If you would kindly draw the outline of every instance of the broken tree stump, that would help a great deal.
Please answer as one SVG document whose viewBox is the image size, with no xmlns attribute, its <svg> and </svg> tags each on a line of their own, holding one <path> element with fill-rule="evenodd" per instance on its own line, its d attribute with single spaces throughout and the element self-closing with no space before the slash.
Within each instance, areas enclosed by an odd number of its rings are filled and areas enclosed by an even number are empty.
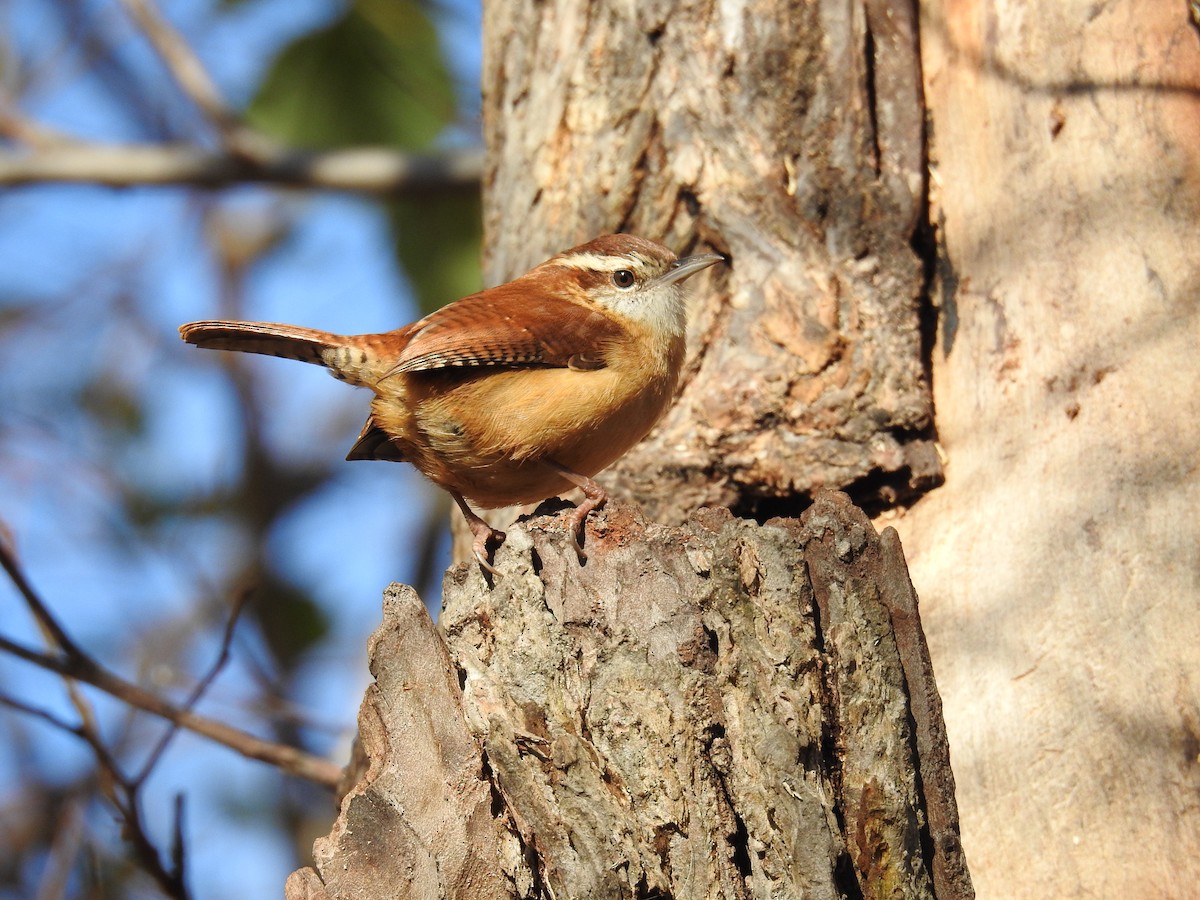
<svg viewBox="0 0 1200 900">
<path fill-rule="evenodd" d="M 744 521 L 722 510 L 701 510 L 679 528 L 647 523 L 635 508 L 621 505 L 594 519 L 588 537 L 589 561 L 581 567 L 565 538 L 562 516 L 536 516 L 511 529 L 495 561 L 504 574 L 489 585 L 476 565 L 457 564 L 446 577 L 441 625 L 433 625 L 412 589 L 394 584 L 385 597 L 385 620 L 371 642 L 372 685 L 360 712 L 361 745 L 369 764 L 345 797 L 333 832 L 314 846 L 314 866 L 292 874 L 288 898 L 564 898 L 971 897 L 973 892 L 962 852 L 940 705 L 899 543 L 890 529 L 881 537 L 844 495 L 826 493 L 798 520 Z"/>
</svg>

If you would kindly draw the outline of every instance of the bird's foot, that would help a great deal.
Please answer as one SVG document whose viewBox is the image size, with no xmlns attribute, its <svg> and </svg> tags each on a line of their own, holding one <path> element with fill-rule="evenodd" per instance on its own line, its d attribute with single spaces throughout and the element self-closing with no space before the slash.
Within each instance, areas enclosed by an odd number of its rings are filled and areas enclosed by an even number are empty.
<svg viewBox="0 0 1200 900">
<path fill-rule="evenodd" d="M 495 550 L 500 548 L 506 537 L 505 533 L 495 529 L 470 509 L 465 500 L 460 494 L 452 492 L 452 496 L 459 507 L 473 535 L 472 555 L 483 570 L 493 576 L 498 576 L 502 574 L 491 562 L 492 555 L 488 549 L 489 543 L 494 543 Z"/>
<path fill-rule="evenodd" d="M 582 545 L 586 530 L 586 520 L 590 513 L 606 504 L 609 495 L 601 486 L 590 478 L 578 474 L 552 461 L 548 461 L 562 477 L 579 487 L 584 492 L 584 499 L 576 508 L 569 520 L 569 538 L 581 564 L 587 561 L 588 556 Z"/>
<path fill-rule="evenodd" d="M 482 569 L 494 576 L 498 576 L 502 574 L 490 561 L 492 554 L 488 552 L 488 542 L 494 542 L 495 549 L 499 549 L 506 537 L 505 533 L 490 527 L 483 523 L 484 528 L 477 530 L 472 526 L 474 537 L 472 551 L 472 555 Z"/>
</svg>

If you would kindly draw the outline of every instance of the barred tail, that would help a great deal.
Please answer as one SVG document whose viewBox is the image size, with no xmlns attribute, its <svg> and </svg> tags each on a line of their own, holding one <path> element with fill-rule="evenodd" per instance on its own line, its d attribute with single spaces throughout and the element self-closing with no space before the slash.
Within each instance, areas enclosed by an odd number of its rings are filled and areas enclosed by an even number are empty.
<svg viewBox="0 0 1200 900">
<path fill-rule="evenodd" d="M 274 356 L 324 366 L 337 378 L 351 383 L 370 386 L 378 379 L 379 362 L 363 336 L 343 336 L 324 331 L 285 324 L 230 321 L 200 321 L 183 325 L 178 329 L 184 341 L 202 348 L 246 352 Z"/>
</svg>

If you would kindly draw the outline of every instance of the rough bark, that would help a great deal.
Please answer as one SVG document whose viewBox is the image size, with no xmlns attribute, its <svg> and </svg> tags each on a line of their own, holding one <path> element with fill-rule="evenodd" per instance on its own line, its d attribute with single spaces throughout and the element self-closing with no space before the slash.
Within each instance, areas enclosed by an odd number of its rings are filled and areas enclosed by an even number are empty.
<svg viewBox="0 0 1200 900">
<path fill-rule="evenodd" d="M 1200 881 L 1200 320 L 1200 35 L 1186 3 L 929 1 L 922 5 L 922 36 L 937 190 L 941 323 L 933 362 L 939 437 L 947 455 L 946 484 L 894 521 L 904 537 L 946 706 L 968 854 L 981 897 L 1194 897 Z"/>
<path fill-rule="evenodd" d="M 983 894 L 1003 897 L 1178 896 L 1200 880 L 1200 628 L 1199 327 L 1200 43 L 1185 4 L 928 2 L 922 2 L 921 34 L 937 189 L 939 334 L 931 362 L 948 483 L 896 520 L 911 555 L 955 741 L 967 844 Z M 620 466 L 618 482 L 667 522 L 706 502 L 759 511 L 831 483 L 886 501 L 938 477 L 928 455 L 916 304 L 923 274 L 909 250 L 923 179 L 912 22 L 904 7 L 745 3 L 628 6 L 489 3 L 485 118 L 492 155 L 486 174 L 490 278 L 497 281 L 573 241 L 620 227 L 685 248 L 697 240 L 731 255 L 731 267 L 700 286 L 685 393 L 654 439 Z M 488 748 L 487 778 L 500 812 L 513 894 L 545 895 L 567 865 L 624 887 L 688 877 L 693 862 L 745 892 L 792 878 L 848 887 L 846 864 L 871 869 L 873 827 L 849 828 L 876 795 L 855 785 L 857 703 L 887 703 L 835 663 L 854 635 L 835 631 L 842 588 L 822 594 L 810 559 L 812 606 L 781 609 L 770 600 L 787 555 L 778 545 L 712 537 L 752 526 L 697 517 L 676 534 L 674 556 L 646 551 L 635 520 L 612 513 L 604 539 L 643 564 L 594 561 L 579 575 L 557 541 L 530 525 L 501 555 L 542 605 L 525 605 L 501 589 L 491 607 L 463 599 L 475 573 L 452 585 L 472 733 Z M 908 784 L 925 789 L 921 841 L 950 855 L 901 874 L 967 892 L 951 807 L 935 812 L 950 775 L 922 751 L 920 779 L 893 778 L 892 811 L 908 809 Z M 484 642 L 503 612 L 532 629 L 520 652 L 555 667 L 498 688 L 490 666 L 509 644 Z M 935 693 L 897 708 L 906 746 L 939 729 Z M 694 590 L 707 606 L 688 615 L 678 605 L 697 543 L 722 549 Z M 895 602 L 889 608 L 911 691 L 929 670 L 910 669 L 912 622 Z M 672 677 L 621 683 L 610 667 L 640 658 L 671 667 Z M 596 837 L 595 810 L 616 816 L 612 844 L 572 846 L 561 823 Z M 758 782 L 778 830 L 757 844 L 763 813 L 740 812 Z M 698 709 L 725 730 L 697 728 L 673 716 Z M 625 824 L 623 803 L 657 818 L 650 829 Z M 803 801 L 823 792 L 837 812 L 822 818 Z M 685 765 L 658 769 L 660 747 L 678 748 Z M 802 844 L 820 855 L 808 869 L 788 853 Z M 900 815 L 887 846 L 911 842 Z M 779 644 L 782 621 L 809 644 Z M 535 799 L 527 814 L 512 811 L 527 788 Z M 689 827 L 658 830 L 681 809 Z M 692 651 L 680 622 L 700 622 Z M 585 692 L 579 671 L 610 686 Z M 581 717 L 594 701 L 613 715 Z M 821 763 L 805 756 L 816 734 Z M 891 654 L 886 638 L 869 660 Z"/>
<path fill-rule="evenodd" d="M 602 232 L 627 231 L 664 241 L 682 252 L 699 243 L 729 255 L 730 265 L 697 278 L 690 357 L 681 396 L 654 435 L 604 475 L 605 484 L 636 500 L 658 521 L 676 523 L 701 506 L 730 506 L 744 513 L 799 510 L 817 487 L 846 487 L 859 502 L 890 502 L 935 484 L 941 472 L 929 438 L 931 410 L 921 353 L 920 306 L 925 273 L 911 245 L 923 208 L 924 142 L 914 7 L 906 4 L 740 0 L 613 4 L 573 0 L 555 3 L 501 0 L 485 5 L 484 125 L 489 150 L 484 177 L 487 274 L 493 283 L 511 277 L 552 253 Z"/>
<path fill-rule="evenodd" d="M 367 647 L 374 681 L 367 691 L 360 711 L 356 757 L 357 783 L 348 790 L 331 834 L 313 844 L 313 867 L 295 871 L 285 887 L 287 898 L 458 897 L 486 900 L 511 896 L 500 874 L 502 854 L 511 847 L 491 812 L 491 786 L 482 773 L 478 745 L 467 729 L 455 670 L 442 636 L 412 588 L 394 584 L 384 596 L 384 620 Z"/>
<path fill-rule="evenodd" d="M 941 477 L 930 439 L 930 403 L 923 370 L 920 304 L 926 273 L 911 246 L 923 211 L 924 136 L 914 8 L 882 4 L 710 2 L 612 5 L 570 0 L 561 3 L 495 2 L 485 7 L 485 215 L 489 280 L 502 281 L 561 248 L 606 231 L 633 231 L 688 251 L 699 242 L 728 254 L 731 264 L 699 285 L 683 394 L 653 437 L 602 477 L 620 495 L 636 497 L 659 526 L 620 505 L 593 520 L 585 568 L 565 542 L 561 518 L 539 518 L 511 530 L 495 561 L 505 575 L 490 585 L 474 565 L 457 566 L 447 578 L 442 622 L 451 655 L 431 708 L 420 690 L 382 689 L 364 708 L 364 727 L 383 732 L 366 773 L 347 794 L 335 832 L 289 884 L 290 896 L 718 897 L 966 897 L 972 892 L 960 846 L 945 737 L 913 595 L 894 536 L 878 539 L 863 514 L 821 486 L 845 486 L 873 504 L 913 495 Z M 794 509 L 817 494 L 802 521 L 749 522 L 699 507 L 730 504 L 742 513 Z M 411 721 L 440 724 L 422 732 L 418 779 L 397 762 Z M 452 810 L 471 828 L 454 830 L 429 812 L 454 794 L 451 784 L 465 787 Z M 403 834 L 365 864 L 359 847 L 381 827 Z M 459 876 L 484 859 L 495 861 L 484 894 Z M 429 626 L 409 629 L 441 647 Z M 491 824 L 481 821 L 485 785 Z M 476 751 L 465 752 L 463 722 Z"/>
<path fill-rule="evenodd" d="M 460 565 L 448 572 L 442 620 L 449 648 L 408 589 L 392 588 L 372 651 L 378 683 L 365 700 L 361 719 L 370 768 L 346 797 L 332 836 L 318 843 L 315 869 L 301 870 L 289 881 L 288 897 L 589 897 L 967 897 L 972 891 L 960 848 L 947 749 L 915 601 L 895 534 L 879 537 L 844 495 L 822 495 L 801 521 L 775 520 L 762 527 L 719 511 L 702 511 L 680 528 L 649 524 L 631 507 L 618 507 L 597 520 L 588 565 L 581 567 L 565 540 L 562 516 L 540 516 L 512 530 L 496 561 L 504 575 L 489 586 L 476 566 Z"/>
</svg>

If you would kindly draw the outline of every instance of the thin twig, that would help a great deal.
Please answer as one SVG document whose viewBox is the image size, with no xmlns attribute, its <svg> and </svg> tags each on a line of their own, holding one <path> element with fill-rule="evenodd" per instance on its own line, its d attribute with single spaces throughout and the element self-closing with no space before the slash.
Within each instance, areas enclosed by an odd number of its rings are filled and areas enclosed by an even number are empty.
<svg viewBox="0 0 1200 900">
<path fill-rule="evenodd" d="M 32 587 L 20 566 L 9 533 L 6 529 L 0 532 L 0 562 L 36 619 L 38 626 L 47 642 L 68 657 L 86 657 L 83 651 L 69 636 Z M 80 716 L 82 729 L 99 739 L 99 726 L 92 707 L 75 682 L 68 678 L 64 682 L 70 700 Z"/>
<path fill-rule="evenodd" d="M 0 97 L 0 137 L 37 149 L 77 145 L 79 140 L 64 132 L 48 127 L 22 114 L 14 106 L 11 98 Z"/>
<path fill-rule="evenodd" d="M 223 723 L 178 708 L 157 695 L 121 678 L 91 660 L 64 656 L 51 656 L 21 645 L 0 635 L 0 652 L 6 652 L 49 671 L 85 682 L 134 707 L 158 716 L 230 748 L 244 756 L 271 764 L 290 774 L 332 788 L 337 787 L 341 774 L 340 767 L 328 761 L 289 746 L 267 741 Z"/>
<path fill-rule="evenodd" d="M 73 725 L 50 712 L 0 692 L 0 704 L 46 722 L 58 729 L 74 736 L 88 744 L 100 768 L 99 784 L 104 795 L 121 817 L 123 838 L 130 843 L 143 868 L 159 885 L 167 896 L 183 900 L 187 900 L 188 895 L 180 862 L 183 852 L 174 845 L 171 853 L 176 862 L 170 870 L 164 866 L 156 848 L 144 828 L 140 807 L 139 786 L 132 783 L 124 776 L 117 762 L 96 731 L 87 724 Z M 174 828 L 174 841 L 180 841 L 181 825 L 177 819 Z M 178 800 L 175 814 L 179 815 Z"/>
<path fill-rule="evenodd" d="M 157 849 L 145 829 L 141 808 L 139 787 L 131 783 L 93 725 L 86 719 L 81 722 L 77 733 L 88 743 L 99 765 L 101 777 L 99 783 L 106 798 L 117 811 L 122 821 L 122 837 L 133 849 L 142 869 L 154 879 L 167 896 L 181 900 L 187 900 L 188 894 L 181 872 L 164 865 Z"/>
<path fill-rule="evenodd" d="M 313 153 L 276 149 L 250 159 L 228 152 L 214 152 L 187 145 L 117 144 L 82 143 L 47 146 L 35 152 L 0 151 L 0 185 L 20 185 L 38 183 L 86 183 L 118 187 L 177 184 L 213 188 L 254 182 L 389 195 L 409 196 L 453 190 L 478 190 L 482 174 L 482 153 L 475 150 L 448 152 L 438 156 L 411 155 L 382 148 L 365 148 Z"/>
<path fill-rule="evenodd" d="M 7 529 L 1 529 L 0 534 L 0 563 L 32 612 L 39 625 L 51 640 L 65 655 L 84 657 L 84 653 L 66 633 L 34 590 L 21 569 Z"/>
<path fill-rule="evenodd" d="M 142 815 L 139 786 L 132 784 L 124 774 L 117 760 L 103 740 L 88 707 L 89 715 L 83 718 L 79 727 L 72 732 L 81 737 L 90 747 L 99 767 L 99 784 L 104 795 L 120 816 L 122 827 L 122 837 L 131 846 L 142 869 L 151 876 L 167 896 L 179 900 L 187 900 L 188 892 L 181 871 L 165 866 L 155 845 L 146 831 Z"/>
<path fill-rule="evenodd" d="M 73 725 L 46 710 L 33 706 L 0 691 L 0 704 L 46 722 L 58 729 L 74 736 L 88 744 L 100 768 L 99 784 L 104 795 L 121 816 L 123 837 L 131 844 L 143 868 L 159 885 L 168 896 L 182 900 L 188 896 L 181 869 L 177 864 L 171 871 L 164 866 L 156 848 L 145 831 L 142 820 L 138 790 L 121 772 L 119 765 L 98 734 L 86 724 Z M 181 827 L 176 822 L 176 832 Z"/>
<path fill-rule="evenodd" d="M 64 900 L 71 895 L 68 890 L 76 858 L 80 850 L 84 830 L 83 801 L 78 796 L 67 803 L 58 817 L 55 832 L 46 855 L 46 864 L 37 889 L 36 900 Z"/>
<path fill-rule="evenodd" d="M 181 707 L 182 711 L 191 712 L 229 660 L 231 645 L 237 623 L 250 595 L 250 591 L 242 591 L 234 598 L 232 610 L 226 622 L 218 655 L 208 670 L 195 686 Z M 171 722 L 169 726 L 147 758 L 141 770 L 132 780 L 133 785 L 140 786 L 151 773 L 167 747 L 182 726 L 177 722 Z"/>
<path fill-rule="evenodd" d="M 185 843 L 183 833 L 183 823 L 185 811 L 185 799 L 183 793 L 175 794 L 174 802 L 171 852 L 172 866 L 182 884 L 186 884 L 186 860 Z"/>
<path fill-rule="evenodd" d="M 29 704 L 0 690 L 0 706 L 5 706 L 23 714 L 41 720 L 62 731 L 73 735 L 79 738 L 84 739 L 81 727 L 69 723 L 47 710 Z"/>
<path fill-rule="evenodd" d="M 84 740 L 91 748 L 99 767 L 99 784 L 102 792 L 121 816 L 123 837 L 131 844 L 142 867 L 159 885 L 169 897 L 186 900 L 187 893 L 181 872 L 169 870 L 163 865 L 156 848 L 143 827 L 140 807 L 139 784 L 133 784 L 125 777 L 116 759 L 103 740 L 94 710 L 74 679 L 64 675 L 68 695 L 80 718 L 79 726 L 72 726 L 46 712 L 21 704 L 29 712 Z M 0 562 L 32 611 L 47 641 L 66 657 L 85 660 L 89 666 L 99 668 L 69 637 L 30 584 L 18 562 L 6 528 L 0 535 Z M 0 698 L 6 705 L 16 708 L 20 702 L 8 696 Z"/>
<path fill-rule="evenodd" d="M 204 65 L 185 39 L 159 12 L 149 0 L 122 0 L 122 5 L 137 24 L 182 92 L 192 101 L 217 130 L 230 148 L 234 149 L 241 126 L 232 110 L 228 107 Z"/>
<path fill-rule="evenodd" d="M 113 673 L 84 652 L 69 638 L 30 585 L 0 529 L 0 563 L 21 592 L 48 633 L 54 635 L 62 653 L 51 655 L 25 646 L 0 635 L 0 651 L 8 653 L 47 670 L 94 686 L 131 706 L 151 713 L 224 745 L 248 757 L 272 764 L 289 773 L 332 788 L 337 787 L 342 771 L 335 764 L 295 748 L 258 738 L 248 733 L 174 705 L 157 695 Z"/>
</svg>

